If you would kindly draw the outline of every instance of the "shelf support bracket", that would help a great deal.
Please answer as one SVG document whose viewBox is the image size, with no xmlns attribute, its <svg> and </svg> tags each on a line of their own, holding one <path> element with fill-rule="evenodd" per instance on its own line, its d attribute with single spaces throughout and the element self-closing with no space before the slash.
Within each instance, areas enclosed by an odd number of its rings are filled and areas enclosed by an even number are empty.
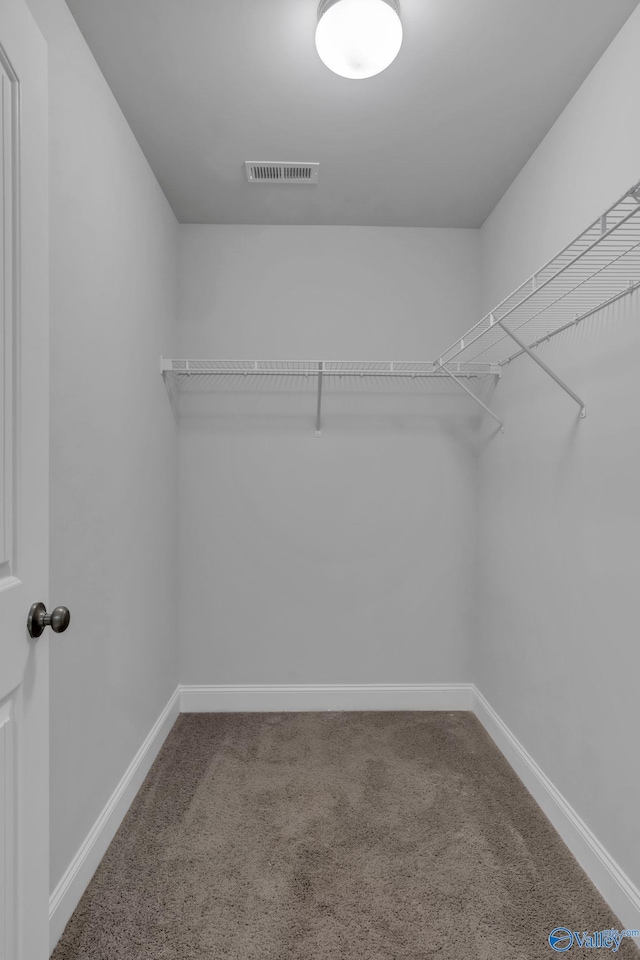
<svg viewBox="0 0 640 960">
<path fill-rule="evenodd" d="M 580 409 L 580 418 L 584 419 L 586 416 L 586 404 L 569 386 L 550 369 L 545 362 L 540 359 L 513 331 L 506 327 L 502 321 L 498 320 L 497 322 L 507 335 L 537 364 L 577 403 Z"/>
<path fill-rule="evenodd" d="M 492 412 L 490 408 L 483 403 L 470 388 L 467 387 L 462 380 L 457 377 L 448 369 L 446 365 L 439 361 L 439 369 L 443 371 L 457 383 L 459 387 L 465 391 L 483 410 L 499 424 L 501 433 L 504 433 L 504 423 Z"/>
<path fill-rule="evenodd" d="M 317 402 L 316 427 L 316 437 L 321 437 L 321 415 L 322 399 L 323 377 L 324 362 L 320 361 L 318 364 L 318 379 Z"/>
</svg>

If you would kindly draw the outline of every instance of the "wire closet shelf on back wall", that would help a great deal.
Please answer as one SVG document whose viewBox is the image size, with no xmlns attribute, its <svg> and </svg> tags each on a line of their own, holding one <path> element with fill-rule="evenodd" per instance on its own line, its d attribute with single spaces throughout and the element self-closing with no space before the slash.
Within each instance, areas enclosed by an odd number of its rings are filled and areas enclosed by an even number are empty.
<svg viewBox="0 0 640 960">
<path fill-rule="evenodd" d="M 397 378 L 444 377 L 452 379 L 502 427 L 502 422 L 466 384 L 464 380 L 499 376 L 502 367 L 523 354 L 530 356 L 578 403 L 582 417 L 585 413 L 585 403 L 535 354 L 536 347 L 640 287 L 640 181 L 567 246 L 433 361 L 337 361 L 161 359 L 161 371 L 167 383 L 188 377 L 206 378 L 223 376 L 318 377 L 316 431 L 319 436 L 323 381 L 328 377 L 393 377 Z"/>
</svg>

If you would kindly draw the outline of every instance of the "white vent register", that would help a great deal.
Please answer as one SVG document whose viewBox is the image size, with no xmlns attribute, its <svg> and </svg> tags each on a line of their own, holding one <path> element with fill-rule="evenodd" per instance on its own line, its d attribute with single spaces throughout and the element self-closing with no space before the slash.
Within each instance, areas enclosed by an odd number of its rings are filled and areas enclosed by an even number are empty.
<svg viewBox="0 0 640 960">
<path fill-rule="evenodd" d="M 245 161 L 245 169 L 248 181 L 253 184 L 303 184 L 314 185 L 318 183 L 319 173 L 319 162 L 273 162 Z"/>
</svg>

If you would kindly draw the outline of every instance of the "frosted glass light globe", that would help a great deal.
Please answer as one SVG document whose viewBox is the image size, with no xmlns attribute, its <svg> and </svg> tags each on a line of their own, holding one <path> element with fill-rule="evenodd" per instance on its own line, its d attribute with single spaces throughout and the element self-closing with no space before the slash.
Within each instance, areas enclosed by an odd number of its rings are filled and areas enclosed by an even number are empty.
<svg viewBox="0 0 640 960">
<path fill-rule="evenodd" d="M 318 54 L 327 67 L 340 76 L 352 79 L 362 79 L 376 75 L 389 66 L 396 57 L 401 47 L 403 34 L 399 13 L 399 4 L 394 0 L 322 0 L 318 10 L 319 20 L 315 38 Z"/>
</svg>

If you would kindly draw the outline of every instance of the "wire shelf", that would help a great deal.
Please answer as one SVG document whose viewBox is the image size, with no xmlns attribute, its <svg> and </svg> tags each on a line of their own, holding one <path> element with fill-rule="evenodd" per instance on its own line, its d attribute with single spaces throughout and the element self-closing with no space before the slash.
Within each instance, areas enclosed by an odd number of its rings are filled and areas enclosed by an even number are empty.
<svg viewBox="0 0 640 960">
<path fill-rule="evenodd" d="M 453 362 L 486 362 L 502 366 L 524 352 L 506 332 L 505 327 L 513 332 L 531 349 L 631 292 L 640 286 L 640 183 L 638 183 L 572 242 L 440 355 L 438 362 L 449 365 Z"/>
<path fill-rule="evenodd" d="M 332 361 L 272 360 L 167 359 L 162 358 L 161 369 L 163 374 L 175 375 L 179 378 L 195 376 L 271 376 L 316 377 L 321 374 L 325 377 L 386 377 L 407 378 L 447 376 L 447 371 L 432 361 Z M 499 365 L 484 362 L 458 362 L 446 365 L 449 371 L 460 377 L 484 377 L 488 375 L 499 375 Z"/>
<path fill-rule="evenodd" d="M 452 345 L 434 361 L 380 361 L 161 359 L 161 370 L 170 391 L 170 383 L 184 384 L 184 378 L 194 378 L 191 383 L 217 376 L 232 377 L 316 378 L 318 391 L 316 425 L 316 434 L 320 436 L 323 382 L 330 378 L 450 378 L 504 430 L 503 422 L 463 380 L 500 376 L 501 367 L 523 353 L 527 354 L 579 405 L 581 418 L 586 416 L 586 403 L 535 353 L 535 347 L 640 287 L 640 181 L 582 233 Z"/>
</svg>

